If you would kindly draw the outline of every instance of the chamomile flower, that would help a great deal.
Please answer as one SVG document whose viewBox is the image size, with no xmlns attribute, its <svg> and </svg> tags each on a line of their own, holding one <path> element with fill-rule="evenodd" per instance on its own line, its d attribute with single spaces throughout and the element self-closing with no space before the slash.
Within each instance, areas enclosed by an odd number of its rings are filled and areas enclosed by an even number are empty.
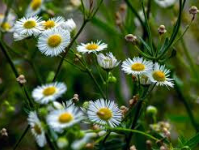
<svg viewBox="0 0 200 150">
<path fill-rule="evenodd" d="M 125 73 L 135 75 L 139 75 L 146 74 L 152 70 L 153 64 L 151 61 L 147 61 L 142 58 L 138 57 L 134 57 L 132 60 L 129 58 L 125 60 L 122 64 L 122 69 Z"/>
<path fill-rule="evenodd" d="M 117 60 L 113 55 L 111 52 L 109 53 L 105 54 L 107 55 L 102 54 L 102 53 L 97 55 L 97 59 L 98 63 L 102 68 L 106 70 L 110 70 L 119 65 L 120 62 L 118 61 Z"/>
<path fill-rule="evenodd" d="M 155 0 L 156 3 L 161 7 L 166 8 L 171 6 L 174 5 L 177 0 Z"/>
<path fill-rule="evenodd" d="M 42 9 L 42 5 L 44 0 L 32 0 L 28 7 L 26 11 L 26 17 L 29 17 L 34 16 L 40 13 Z"/>
<path fill-rule="evenodd" d="M 83 119 L 84 119 L 82 112 L 80 112 L 78 108 L 73 105 L 72 105 L 68 107 L 63 108 L 65 109 L 55 110 L 51 111 L 47 117 L 47 122 L 50 127 L 54 130 L 58 132 L 62 132 L 64 128 L 66 128 L 70 127 L 79 122 Z"/>
<path fill-rule="evenodd" d="M 70 35 L 69 31 L 55 28 L 52 29 L 48 30 L 47 30 L 43 32 L 42 33 L 39 37 L 38 42 L 38 48 L 41 52 L 47 56 L 52 56 L 50 57 L 56 56 L 63 52 L 68 45 L 69 45 L 70 41 Z"/>
<path fill-rule="evenodd" d="M 96 42 L 86 43 L 88 44 L 80 43 L 82 44 L 77 47 L 77 51 L 81 53 L 95 53 L 106 49 L 107 48 L 107 44 L 103 43 L 102 44 L 99 40 L 98 42 L 94 43 Z"/>
<path fill-rule="evenodd" d="M 45 85 L 39 86 L 33 90 L 32 95 L 32 96 L 36 102 L 40 103 L 41 104 L 46 104 L 51 101 L 53 101 L 60 97 L 67 89 L 66 85 L 63 83 L 56 82 L 54 83 L 47 84 Z"/>
<path fill-rule="evenodd" d="M 25 35 L 32 36 L 32 35 L 36 36 L 40 34 L 42 30 L 42 22 L 40 18 L 36 16 L 32 17 L 25 18 L 22 18 L 16 22 L 15 26 L 14 27 L 15 32 L 19 35 Z"/>
<path fill-rule="evenodd" d="M 32 134 L 35 136 L 37 143 L 40 147 L 43 147 L 46 143 L 45 133 L 41 123 L 37 116 L 36 112 L 34 111 L 33 111 L 29 113 L 28 120 L 29 126 L 30 124 Z"/>
<path fill-rule="evenodd" d="M 16 17 L 13 13 L 9 13 L 5 22 L 4 21 L 4 17 L 6 17 L 2 14 L 0 14 L 0 25 L 4 32 L 5 31 L 12 32 L 13 31 L 13 27 Z"/>
<path fill-rule="evenodd" d="M 64 21 L 64 18 L 59 16 L 59 17 L 50 18 L 49 20 L 43 22 L 43 26 L 44 30 L 52 29 L 52 28 L 60 26 L 63 22 L 64 24 L 65 19 Z"/>
<path fill-rule="evenodd" d="M 87 114 L 90 121 L 91 120 L 93 122 L 102 126 L 104 125 L 108 125 L 112 127 L 118 126 L 120 124 L 122 117 L 121 111 L 120 111 L 118 107 L 113 101 L 101 99 L 99 99 L 94 102 L 92 101 L 90 101 L 89 106 L 87 110 Z"/>
<path fill-rule="evenodd" d="M 165 85 L 171 87 L 173 87 L 174 83 L 173 84 L 173 79 L 169 78 L 170 74 L 170 71 L 167 69 L 166 69 L 164 65 L 160 65 L 157 63 L 155 63 L 153 71 L 152 70 L 149 74 L 148 72 L 148 76 L 150 80 L 152 83 L 156 83 L 156 85 L 161 86 Z"/>
<path fill-rule="evenodd" d="M 68 19 L 68 20 L 60 24 L 60 27 L 65 30 L 68 30 L 70 32 L 76 29 L 76 25 L 73 19 Z"/>
</svg>

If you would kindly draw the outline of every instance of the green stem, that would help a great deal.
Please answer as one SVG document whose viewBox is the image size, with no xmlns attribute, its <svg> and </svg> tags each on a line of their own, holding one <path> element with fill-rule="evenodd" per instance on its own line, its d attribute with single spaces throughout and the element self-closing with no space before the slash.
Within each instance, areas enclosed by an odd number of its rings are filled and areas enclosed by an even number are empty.
<svg viewBox="0 0 200 150">
<path fill-rule="evenodd" d="M 26 129 L 25 129 L 17 143 L 15 145 L 13 149 L 14 150 L 16 150 L 22 140 L 23 139 L 30 128 L 30 125 L 27 125 Z"/>
<path fill-rule="evenodd" d="M 155 60 L 155 58 L 148 55 L 142 52 L 138 47 L 139 46 L 134 45 L 134 48 L 144 57 L 148 59 Z"/>
<path fill-rule="evenodd" d="M 127 132 L 136 133 L 143 135 L 153 140 L 158 141 L 160 140 L 155 137 L 151 135 L 141 131 L 137 130 L 128 129 L 120 128 L 113 128 L 115 129 L 111 128 L 109 129 L 114 132 L 119 131 Z"/>
</svg>

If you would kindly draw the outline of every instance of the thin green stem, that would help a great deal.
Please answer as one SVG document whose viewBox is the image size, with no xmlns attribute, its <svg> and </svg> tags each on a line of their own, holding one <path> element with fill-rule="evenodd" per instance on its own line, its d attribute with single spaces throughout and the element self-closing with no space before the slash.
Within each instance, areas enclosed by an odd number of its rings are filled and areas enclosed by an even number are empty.
<svg viewBox="0 0 200 150">
<path fill-rule="evenodd" d="M 16 150 L 19 145 L 24 137 L 25 137 L 26 134 L 30 128 L 30 125 L 27 125 L 26 129 L 25 129 L 17 143 L 15 145 L 13 149 L 14 150 Z"/>
<path fill-rule="evenodd" d="M 134 48 L 144 57 L 148 59 L 155 60 L 155 58 L 148 55 L 144 53 L 139 49 L 137 45 L 134 45 Z"/>
</svg>

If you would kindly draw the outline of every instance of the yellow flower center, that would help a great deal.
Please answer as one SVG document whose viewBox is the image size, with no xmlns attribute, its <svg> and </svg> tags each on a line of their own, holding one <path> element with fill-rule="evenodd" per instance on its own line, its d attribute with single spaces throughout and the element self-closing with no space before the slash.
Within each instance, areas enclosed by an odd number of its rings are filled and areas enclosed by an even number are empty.
<svg viewBox="0 0 200 150">
<path fill-rule="evenodd" d="M 48 40 L 48 45 L 53 48 L 56 47 L 61 43 L 62 39 L 60 35 L 53 35 L 49 37 Z"/>
<path fill-rule="evenodd" d="M 45 96 L 49 96 L 54 94 L 56 92 L 56 88 L 54 87 L 46 87 L 48 88 L 44 89 L 43 93 Z"/>
<path fill-rule="evenodd" d="M 90 44 L 86 46 L 86 49 L 91 50 L 96 50 L 99 46 L 96 44 Z"/>
<path fill-rule="evenodd" d="M 55 26 L 55 22 L 51 20 L 49 20 L 44 23 L 45 29 L 49 29 L 54 27 Z"/>
<path fill-rule="evenodd" d="M 33 20 L 29 20 L 25 22 L 23 26 L 25 27 L 23 28 L 29 29 L 34 28 L 36 26 L 36 22 Z"/>
<path fill-rule="evenodd" d="M 153 73 L 153 77 L 156 81 L 160 81 L 161 82 L 165 81 L 166 77 L 165 78 L 165 73 L 161 71 L 154 71 Z"/>
<path fill-rule="evenodd" d="M 2 24 L 1 25 L 1 26 L 3 29 L 7 31 L 11 29 L 11 25 L 7 22 L 6 22 Z"/>
<path fill-rule="evenodd" d="M 35 11 L 36 10 L 41 6 L 42 2 L 42 0 L 32 0 L 31 5 L 30 3 L 31 8 Z"/>
<path fill-rule="evenodd" d="M 73 120 L 73 116 L 69 113 L 65 112 L 66 113 L 61 114 L 58 119 L 60 123 L 67 123 Z"/>
<path fill-rule="evenodd" d="M 136 63 L 132 65 L 131 68 L 133 71 L 143 71 L 145 69 L 145 65 L 144 65 L 141 63 Z"/>
<path fill-rule="evenodd" d="M 98 117 L 103 120 L 108 121 L 112 116 L 112 111 L 109 109 L 105 107 L 104 108 L 100 108 L 97 113 Z"/>
<path fill-rule="evenodd" d="M 37 124 L 35 124 L 33 128 L 35 132 L 39 135 L 42 133 L 40 126 Z"/>
</svg>

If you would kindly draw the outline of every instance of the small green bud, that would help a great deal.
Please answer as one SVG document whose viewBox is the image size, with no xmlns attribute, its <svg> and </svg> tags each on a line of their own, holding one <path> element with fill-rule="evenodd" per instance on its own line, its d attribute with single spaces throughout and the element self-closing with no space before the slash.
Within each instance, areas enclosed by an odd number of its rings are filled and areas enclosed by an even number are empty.
<svg viewBox="0 0 200 150">
<path fill-rule="evenodd" d="M 8 106 L 10 106 L 10 104 L 7 100 L 5 101 L 4 101 L 3 105 Z"/>
<path fill-rule="evenodd" d="M 78 135 L 79 138 L 83 138 L 85 135 L 86 134 L 82 131 L 80 131 Z"/>
<path fill-rule="evenodd" d="M 49 73 L 46 80 L 47 82 L 51 82 L 53 79 L 55 75 L 55 72 L 52 71 L 50 72 Z"/>
<path fill-rule="evenodd" d="M 48 113 L 47 109 L 45 108 L 40 108 L 39 110 L 39 114 L 42 116 L 46 116 Z"/>
<path fill-rule="evenodd" d="M 116 77 L 112 76 L 113 77 L 108 77 L 108 82 L 111 83 L 116 83 L 117 81 Z"/>
<path fill-rule="evenodd" d="M 148 106 L 146 112 L 148 113 L 146 114 L 152 115 L 156 115 L 157 113 L 157 108 L 153 106 Z"/>
<path fill-rule="evenodd" d="M 69 144 L 68 140 L 64 137 L 59 137 L 61 138 L 58 138 L 57 142 L 57 146 L 61 149 L 62 149 L 66 148 Z"/>
<path fill-rule="evenodd" d="M 87 101 L 86 100 L 83 104 L 83 108 L 88 109 L 89 105 L 89 102 Z"/>
</svg>

